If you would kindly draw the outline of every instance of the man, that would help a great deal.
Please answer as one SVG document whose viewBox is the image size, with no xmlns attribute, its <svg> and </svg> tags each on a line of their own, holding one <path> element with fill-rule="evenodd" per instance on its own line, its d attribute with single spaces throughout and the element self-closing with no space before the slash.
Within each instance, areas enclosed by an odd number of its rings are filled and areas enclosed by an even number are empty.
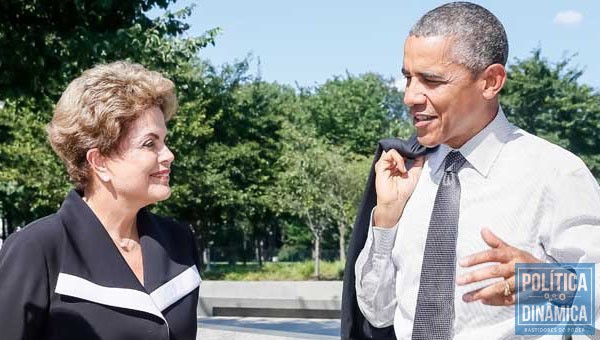
<svg viewBox="0 0 600 340">
<path fill-rule="evenodd" d="M 342 316 L 342 338 L 352 339 L 396 337 L 402 339 L 504 339 L 515 337 L 515 264 L 545 262 L 574 263 L 600 263 L 600 191 L 596 180 L 581 160 L 569 152 L 517 128 L 508 122 L 499 105 L 499 94 L 506 80 L 505 66 L 508 55 L 508 42 L 503 26 L 495 16 L 483 7 L 465 1 L 443 5 L 425 14 L 412 28 L 404 46 L 403 73 L 407 80 L 404 101 L 410 110 L 419 143 L 435 150 L 415 160 L 412 166 L 395 150 L 384 151 L 374 166 L 376 202 L 368 224 L 354 228 L 369 228 L 365 243 L 354 266 L 351 259 L 347 269 Z M 352 310 L 357 303 L 362 315 Z M 393 332 L 380 332 L 393 325 Z"/>
</svg>

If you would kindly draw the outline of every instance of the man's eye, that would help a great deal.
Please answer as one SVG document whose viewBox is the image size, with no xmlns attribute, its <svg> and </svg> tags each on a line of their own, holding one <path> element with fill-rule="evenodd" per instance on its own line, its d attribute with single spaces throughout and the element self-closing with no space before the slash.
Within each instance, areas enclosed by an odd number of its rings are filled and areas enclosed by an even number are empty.
<svg viewBox="0 0 600 340">
<path fill-rule="evenodd" d="M 153 141 L 148 141 L 144 143 L 143 146 L 146 147 L 153 147 L 155 145 Z"/>
<path fill-rule="evenodd" d="M 429 79 L 425 78 L 424 81 L 428 84 L 434 85 L 439 84 L 443 83 L 441 82 L 443 81 L 433 79 Z"/>
</svg>

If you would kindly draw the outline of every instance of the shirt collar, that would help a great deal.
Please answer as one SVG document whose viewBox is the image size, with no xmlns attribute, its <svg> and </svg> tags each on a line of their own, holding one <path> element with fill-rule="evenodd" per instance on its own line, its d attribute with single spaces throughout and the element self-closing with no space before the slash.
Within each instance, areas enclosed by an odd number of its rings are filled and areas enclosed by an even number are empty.
<svg viewBox="0 0 600 340">
<path fill-rule="evenodd" d="M 484 177 L 488 176 L 510 133 L 516 129 L 507 119 L 501 108 L 499 108 L 495 118 L 483 129 L 464 144 L 461 148 L 457 149 L 467 160 L 472 167 Z M 443 144 L 432 154 L 428 160 L 429 165 L 435 174 L 438 172 L 447 154 L 455 149 L 447 145 Z"/>
</svg>

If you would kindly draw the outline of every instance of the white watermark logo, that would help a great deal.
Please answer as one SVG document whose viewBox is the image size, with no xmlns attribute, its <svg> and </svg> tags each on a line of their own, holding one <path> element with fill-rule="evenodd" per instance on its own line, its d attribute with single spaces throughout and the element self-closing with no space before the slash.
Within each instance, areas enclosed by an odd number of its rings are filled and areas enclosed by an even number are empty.
<svg viewBox="0 0 600 340">
<path fill-rule="evenodd" d="M 568 334 L 593 335 L 595 331 L 594 326 L 594 274 L 595 268 L 593 263 L 559 264 L 545 263 L 541 264 L 516 264 L 516 292 L 515 323 L 515 335 L 559 335 Z"/>
</svg>

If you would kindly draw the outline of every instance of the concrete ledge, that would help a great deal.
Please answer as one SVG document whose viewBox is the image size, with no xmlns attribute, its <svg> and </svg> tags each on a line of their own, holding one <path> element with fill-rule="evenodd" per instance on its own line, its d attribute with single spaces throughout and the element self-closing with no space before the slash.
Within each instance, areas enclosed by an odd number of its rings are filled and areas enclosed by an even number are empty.
<svg viewBox="0 0 600 340">
<path fill-rule="evenodd" d="M 334 319 L 339 318 L 341 307 L 342 281 L 203 281 L 200 287 L 200 295 L 198 309 L 198 316 L 232 316 L 314 318 L 329 318 Z"/>
</svg>

